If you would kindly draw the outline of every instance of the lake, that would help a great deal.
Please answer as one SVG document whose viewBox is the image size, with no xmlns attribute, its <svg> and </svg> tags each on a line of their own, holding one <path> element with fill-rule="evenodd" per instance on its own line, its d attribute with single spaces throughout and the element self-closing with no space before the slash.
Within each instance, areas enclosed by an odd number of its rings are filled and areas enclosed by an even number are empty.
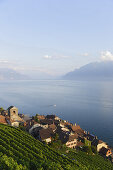
<svg viewBox="0 0 113 170">
<path fill-rule="evenodd" d="M 27 114 L 31 116 L 37 113 L 42 114 L 55 114 L 65 120 L 67 120 L 73 123 L 79 124 L 83 129 L 88 131 L 91 133 L 97 135 L 101 139 L 113 146 L 113 82 L 87 82 L 83 81 L 49 80 L 38 80 L 36 81 L 10 81 L 0 82 L 0 106 L 6 109 L 12 105 L 18 107 L 20 113 Z"/>
</svg>

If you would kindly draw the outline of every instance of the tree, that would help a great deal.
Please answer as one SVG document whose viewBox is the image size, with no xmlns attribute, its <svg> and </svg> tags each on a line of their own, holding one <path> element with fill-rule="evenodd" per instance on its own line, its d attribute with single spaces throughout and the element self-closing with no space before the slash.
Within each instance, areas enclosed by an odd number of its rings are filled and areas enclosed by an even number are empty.
<svg viewBox="0 0 113 170">
<path fill-rule="evenodd" d="M 0 112 L 1 112 L 5 109 L 3 107 L 0 107 Z"/>
<path fill-rule="evenodd" d="M 90 154 L 92 154 L 92 151 L 91 146 L 83 146 L 82 150 L 87 153 Z"/>
<path fill-rule="evenodd" d="M 93 153 L 97 154 L 97 150 L 95 146 L 92 145 L 91 148 Z"/>
</svg>

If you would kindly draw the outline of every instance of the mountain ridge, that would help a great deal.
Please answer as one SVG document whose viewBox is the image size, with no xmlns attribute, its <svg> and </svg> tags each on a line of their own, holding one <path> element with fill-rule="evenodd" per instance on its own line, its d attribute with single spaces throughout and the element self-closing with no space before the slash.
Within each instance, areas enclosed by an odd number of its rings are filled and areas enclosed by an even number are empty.
<svg viewBox="0 0 113 170">
<path fill-rule="evenodd" d="M 95 62 L 87 64 L 83 66 L 78 69 L 73 70 L 75 71 L 69 72 L 62 77 L 64 79 L 79 80 L 113 80 L 113 61 L 105 61 L 101 62 Z"/>
<path fill-rule="evenodd" d="M 19 73 L 12 69 L 8 68 L 0 68 L 0 80 L 25 80 L 29 78 L 29 76 Z"/>
</svg>

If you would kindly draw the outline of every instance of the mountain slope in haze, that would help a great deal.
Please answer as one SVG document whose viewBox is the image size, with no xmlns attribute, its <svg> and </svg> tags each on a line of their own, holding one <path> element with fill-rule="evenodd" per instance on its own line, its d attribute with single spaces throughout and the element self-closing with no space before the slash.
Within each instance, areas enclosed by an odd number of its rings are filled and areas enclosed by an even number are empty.
<svg viewBox="0 0 113 170">
<path fill-rule="evenodd" d="M 25 70 L 23 71 L 24 70 L 20 71 L 21 70 L 17 71 L 13 70 L 14 69 L 4 68 L 0 68 L 0 80 L 31 80 L 46 79 L 54 79 L 54 76 L 52 76 L 47 73 L 39 71 L 26 70 L 25 72 Z"/>
<path fill-rule="evenodd" d="M 21 70 L 23 71 L 19 72 L 25 75 L 29 76 L 29 79 L 34 80 L 45 80 L 50 79 L 54 79 L 56 78 L 48 73 L 37 70 L 23 70 L 25 71 Z"/>
<path fill-rule="evenodd" d="M 7 68 L 0 68 L 0 80 L 23 80 L 28 79 L 28 76 L 22 74 L 15 71 L 15 70 Z"/>
<path fill-rule="evenodd" d="M 104 62 L 98 62 L 90 63 L 79 68 L 80 69 L 75 69 L 74 71 L 70 72 L 63 76 L 63 79 L 79 80 L 113 80 L 113 61 L 106 61 Z"/>
</svg>

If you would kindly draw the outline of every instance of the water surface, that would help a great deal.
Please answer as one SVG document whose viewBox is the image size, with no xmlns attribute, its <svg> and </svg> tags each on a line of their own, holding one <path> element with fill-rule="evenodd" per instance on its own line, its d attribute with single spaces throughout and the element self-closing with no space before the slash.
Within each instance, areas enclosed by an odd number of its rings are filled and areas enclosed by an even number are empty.
<svg viewBox="0 0 113 170">
<path fill-rule="evenodd" d="M 107 142 L 113 146 L 113 82 L 91 82 L 79 81 L 49 80 L 40 80 L 36 81 L 20 81 L 0 82 L 0 105 L 6 109 L 11 105 L 14 105 L 19 108 L 19 112 L 31 115 L 33 115 L 37 113 L 42 114 L 56 114 L 63 119 L 68 120 L 73 123 L 77 123 L 84 129 L 91 133 L 96 135 L 101 139 Z"/>
</svg>

